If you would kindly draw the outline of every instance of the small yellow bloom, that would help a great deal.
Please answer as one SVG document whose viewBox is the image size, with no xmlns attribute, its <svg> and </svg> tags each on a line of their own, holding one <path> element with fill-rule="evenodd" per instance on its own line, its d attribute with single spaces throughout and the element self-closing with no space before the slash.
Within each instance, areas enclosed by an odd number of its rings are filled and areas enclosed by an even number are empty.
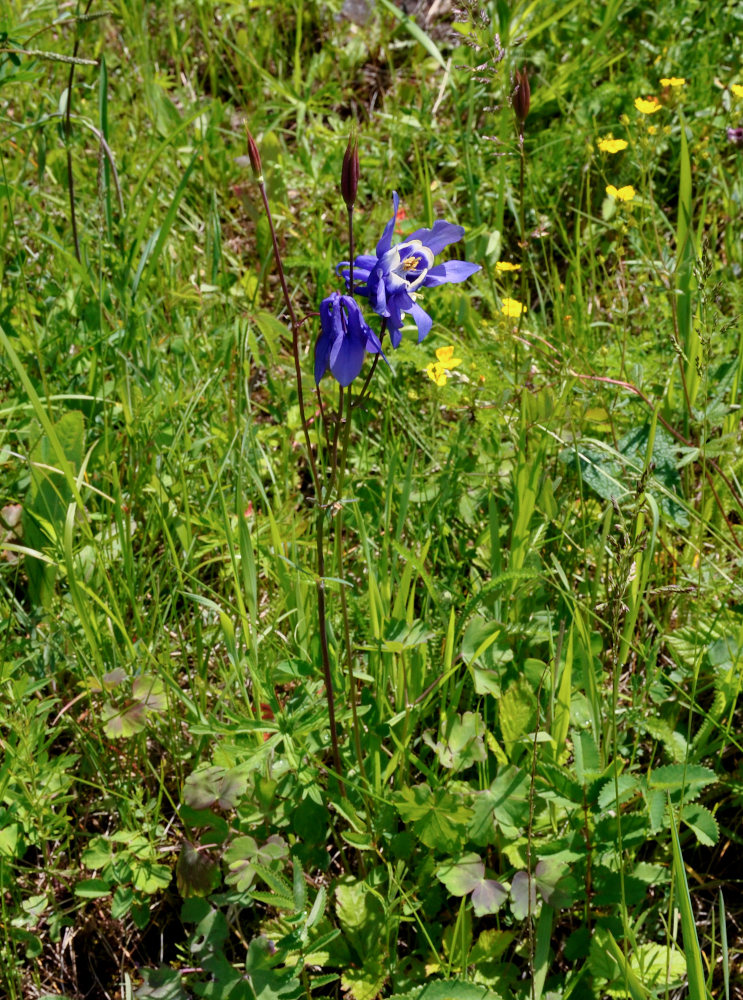
<svg viewBox="0 0 743 1000">
<path fill-rule="evenodd" d="M 453 357 L 455 348 L 452 346 L 448 346 L 437 349 L 435 353 L 439 363 L 448 369 L 461 365 L 462 359 Z"/>
<path fill-rule="evenodd" d="M 509 297 L 505 297 L 503 301 L 501 309 L 502 314 L 510 318 L 517 318 L 527 311 L 526 307 L 521 303 L 519 301 Z"/>
<path fill-rule="evenodd" d="M 438 386 L 444 386 L 447 381 L 447 371 L 444 365 L 436 362 L 428 364 L 425 370 L 429 378 Z"/>
<path fill-rule="evenodd" d="M 650 135 L 654 135 L 656 134 L 657 130 L 656 126 L 648 124 L 647 129 L 647 133 Z"/>
<path fill-rule="evenodd" d="M 511 272 L 520 270 L 521 265 L 505 261 L 498 261 L 496 264 L 496 270 L 499 272 Z"/>
<path fill-rule="evenodd" d="M 629 124 L 630 122 L 629 116 L 627 114 L 623 113 L 622 115 L 621 113 L 619 120 L 621 124 L 625 126 Z"/>
<path fill-rule="evenodd" d="M 616 200 L 627 202 L 632 201 L 637 193 L 632 185 L 627 185 L 617 189 L 614 185 L 607 185 L 606 192 L 609 196 Z"/>
<path fill-rule="evenodd" d="M 743 85 L 737 84 L 732 84 L 730 89 L 734 95 L 739 98 L 743 98 Z"/>
<path fill-rule="evenodd" d="M 643 114 L 650 115 L 660 110 L 662 106 L 656 98 L 651 96 L 647 98 L 636 98 L 634 104 L 635 108 Z"/>
<path fill-rule="evenodd" d="M 598 148 L 603 152 L 612 153 L 616 153 L 625 149 L 628 145 L 627 141 L 620 139 L 615 139 L 610 135 L 603 138 L 598 141 Z"/>
<path fill-rule="evenodd" d="M 665 87 L 678 88 L 683 87 L 686 83 L 686 78 L 669 77 L 671 78 L 661 78 L 660 81 L 661 86 Z"/>
</svg>

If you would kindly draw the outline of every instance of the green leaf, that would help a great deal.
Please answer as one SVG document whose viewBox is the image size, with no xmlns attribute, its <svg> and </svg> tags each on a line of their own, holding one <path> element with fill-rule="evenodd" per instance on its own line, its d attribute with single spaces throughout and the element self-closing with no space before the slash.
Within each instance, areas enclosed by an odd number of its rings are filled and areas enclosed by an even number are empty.
<svg viewBox="0 0 743 1000">
<path fill-rule="evenodd" d="M 694 832 L 699 842 L 705 846 L 711 847 L 715 845 L 719 838 L 719 828 L 715 817 L 707 808 L 700 804 L 684 804 L 681 814 L 681 818 Z"/>
<path fill-rule="evenodd" d="M 436 871 L 437 878 L 444 884 L 451 895 L 456 896 L 462 896 L 472 892 L 484 877 L 485 867 L 478 854 L 470 853 L 439 866 Z"/>
<path fill-rule="evenodd" d="M 598 806 L 601 811 L 615 809 L 617 805 L 616 798 L 618 788 L 620 806 L 632 799 L 641 786 L 639 778 L 630 774 L 619 774 L 617 781 L 617 788 L 613 779 L 609 779 L 603 786 L 598 797 Z"/>
<path fill-rule="evenodd" d="M 592 734 L 588 731 L 573 731 L 572 738 L 575 762 L 575 772 L 578 779 L 584 787 L 600 776 L 600 757 L 597 745 Z"/>
<path fill-rule="evenodd" d="M 147 712 L 163 712 L 167 707 L 167 700 L 164 683 L 161 678 L 146 675 L 142 675 L 134 680 L 132 691 L 133 697 L 144 707 Z"/>
<path fill-rule="evenodd" d="M 164 967 L 155 970 L 144 968 L 140 970 L 145 982 L 136 991 L 137 1000 L 189 1000 L 189 996 L 181 984 L 181 975 L 179 971 Z"/>
<path fill-rule="evenodd" d="M 197 810 L 208 808 L 216 802 L 223 809 L 233 809 L 246 792 L 248 781 L 244 765 L 229 769 L 218 766 L 209 766 L 200 768 L 186 779 L 183 795 L 186 804 Z"/>
<path fill-rule="evenodd" d="M 219 868 L 216 862 L 205 852 L 197 850 L 189 841 L 183 841 L 176 866 L 176 880 L 179 891 L 182 897 L 187 898 L 192 895 L 206 896 L 218 886 L 220 882 Z"/>
<path fill-rule="evenodd" d="M 107 880 L 100 878 L 83 879 L 75 885 L 74 894 L 82 898 L 93 899 L 109 895 L 111 891 L 111 885 Z"/>
<path fill-rule="evenodd" d="M 172 877 L 172 872 L 169 867 L 152 861 L 139 861 L 133 868 L 133 874 L 132 881 L 135 889 L 148 895 L 153 894 L 169 885 Z"/>
<path fill-rule="evenodd" d="M 386 983 L 387 975 L 380 963 L 372 960 L 368 962 L 359 970 L 349 969 L 342 975 L 341 984 L 344 990 L 355 1000 L 376 1000 Z"/>
<path fill-rule="evenodd" d="M 495 842 L 495 831 L 497 827 L 507 839 L 514 840 L 519 834 L 528 820 L 530 779 L 527 772 L 512 765 L 500 769 L 490 788 L 474 794 L 473 817 L 469 827 L 469 833 L 472 840 L 479 845 Z"/>
<path fill-rule="evenodd" d="M 119 886 L 113 894 L 111 906 L 111 915 L 114 920 L 118 920 L 122 919 L 128 915 L 131 909 L 134 898 L 134 890 L 129 886 Z"/>
<path fill-rule="evenodd" d="M 571 874 L 568 865 L 554 857 L 548 857 L 539 861 L 535 868 L 534 875 L 537 888 L 545 902 L 554 909 L 564 908 L 570 906 L 576 901 L 577 893 L 577 882 Z"/>
<path fill-rule="evenodd" d="M 345 935 L 361 957 L 378 953 L 383 940 L 385 927 L 384 908 L 379 897 L 366 881 L 345 877 L 338 882 L 335 891 L 337 916 Z"/>
<path fill-rule="evenodd" d="M 502 736 L 509 758 L 513 759 L 515 744 L 525 735 L 532 732 L 536 725 L 536 712 L 537 706 L 536 697 L 531 686 L 524 677 L 520 677 L 517 681 L 513 682 L 503 694 L 498 703 L 499 719 Z"/>
<path fill-rule="evenodd" d="M 253 883 L 258 867 L 263 866 L 269 869 L 273 867 L 280 871 L 284 860 L 288 858 L 289 852 L 286 842 L 280 836 L 272 835 L 261 847 L 253 837 L 247 835 L 236 838 L 224 852 L 224 860 L 230 870 L 225 881 L 241 892 L 248 889 Z"/>
<path fill-rule="evenodd" d="M 424 734 L 424 740 L 436 753 L 441 765 L 453 771 L 458 771 L 488 758 L 484 743 L 485 729 L 481 714 L 473 712 L 466 712 L 461 717 L 456 716 L 450 724 L 445 740 L 434 743 L 429 734 Z"/>
<path fill-rule="evenodd" d="M 466 826 L 472 815 L 472 811 L 453 795 L 441 788 L 434 791 L 426 784 L 419 784 L 412 787 L 406 787 L 396 796 L 395 804 L 403 821 L 412 824 L 414 830 L 425 845 L 448 854 L 456 850 L 464 839 Z"/>
<path fill-rule="evenodd" d="M 474 889 L 471 896 L 475 916 L 493 915 L 498 911 L 508 897 L 508 891 L 502 883 L 496 880 L 483 878 Z"/>
<path fill-rule="evenodd" d="M 535 914 L 537 902 L 536 897 L 536 881 L 532 875 L 531 881 L 526 871 L 519 871 L 514 874 L 511 884 L 511 908 L 514 915 L 518 920 L 526 919 L 529 914 Z"/>
<path fill-rule="evenodd" d="M 102 708 L 101 714 L 104 725 L 104 732 L 110 738 L 128 738 L 144 730 L 145 726 L 146 711 L 143 705 L 139 702 L 126 708 L 119 708 L 106 701 Z"/>
<path fill-rule="evenodd" d="M 685 801 L 697 797 L 704 788 L 717 781 L 717 777 L 713 769 L 700 765 L 671 764 L 651 770 L 647 778 L 648 788 L 670 793 L 672 802 L 677 802 L 682 796 Z"/>
<path fill-rule="evenodd" d="M 93 869 L 100 869 L 111 860 L 112 850 L 111 843 L 109 839 L 103 836 L 95 836 L 91 840 L 86 848 L 81 855 L 81 861 L 87 867 Z"/>
<path fill-rule="evenodd" d="M 405 994 L 394 994 L 387 1000 L 503 1000 L 501 995 L 492 991 L 489 987 L 462 980 L 450 979 L 431 981 Z"/>
</svg>

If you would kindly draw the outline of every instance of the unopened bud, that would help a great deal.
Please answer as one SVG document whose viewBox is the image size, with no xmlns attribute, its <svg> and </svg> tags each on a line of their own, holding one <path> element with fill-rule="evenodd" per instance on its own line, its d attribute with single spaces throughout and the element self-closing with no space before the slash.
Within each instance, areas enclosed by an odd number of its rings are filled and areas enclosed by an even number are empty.
<svg viewBox="0 0 743 1000">
<path fill-rule="evenodd" d="M 520 124 L 523 125 L 528 115 L 530 106 L 530 85 L 526 65 L 520 70 L 516 70 L 514 76 L 515 84 L 515 88 L 512 95 L 512 104 L 515 115 Z"/>
<path fill-rule="evenodd" d="M 348 145 L 344 155 L 341 178 L 341 193 L 349 211 L 353 206 L 356 199 L 359 177 L 358 141 L 356 134 L 352 133 L 349 138 Z"/>
<path fill-rule="evenodd" d="M 246 132 L 248 145 L 248 152 L 251 165 L 256 180 L 260 179 L 262 175 L 262 166 L 260 156 L 257 145 L 251 134 L 250 130 L 246 128 Z"/>
</svg>

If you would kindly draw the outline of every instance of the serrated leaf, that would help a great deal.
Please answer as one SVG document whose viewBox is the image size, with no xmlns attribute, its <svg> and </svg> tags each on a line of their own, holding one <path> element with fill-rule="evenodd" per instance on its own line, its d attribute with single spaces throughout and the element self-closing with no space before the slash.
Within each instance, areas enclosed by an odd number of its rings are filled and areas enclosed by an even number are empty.
<svg viewBox="0 0 743 1000">
<path fill-rule="evenodd" d="M 355 1000 L 376 1000 L 386 983 L 387 975 L 378 962 L 368 962 L 361 970 L 349 969 L 341 976 L 341 984 L 344 990 Z"/>
<path fill-rule="evenodd" d="M 617 782 L 619 797 L 620 806 L 632 799 L 640 787 L 640 781 L 637 776 L 629 774 L 619 774 Z M 602 787 L 598 797 L 598 806 L 601 811 L 617 808 L 615 783 L 613 779 L 609 779 Z"/>
<path fill-rule="evenodd" d="M 346 937 L 361 956 L 377 953 L 384 935 L 385 922 L 382 902 L 377 895 L 365 881 L 347 877 L 339 880 L 335 890 L 337 916 Z"/>
<path fill-rule="evenodd" d="M 588 731 L 573 731 L 572 736 L 576 775 L 580 783 L 584 786 L 588 785 L 600 775 L 600 755 L 593 735 Z"/>
<path fill-rule="evenodd" d="M 711 769 L 701 765 L 672 764 L 653 769 L 649 773 L 647 780 L 649 789 L 658 789 L 669 792 L 673 798 L 674 794 L 684 792 L 684 798 L 688 799 L 689 795 L 698 795 L 703 788 L 717 781 L 717 774 Z"/>
<path fill-rule="evenodd" d="M 404 822 L 411 822 L 415 831 L 425 845 L 447 853 L 455 851 L 464 840 L 466 825 L 471 818 L 473 812 L 452 794 L 439 787 L 434 792 L 426 783 L 404 788 L 396 797 L 395 804 Z"/>
<path fill-rule="evenodd" d="M 508 687 L 499 700 L 499 720 L 501 731 L 507 754 L 512 758 L 516 744 L 526 734 L 532 732 L 536 724 L 536 697 L 529 682 L 522 676 Z"/>
<path fill-rule="evenodd" d="M 666 794 L 661 790 L 649 791 L 645 793 L 645 799 L 651 826 L 651 832 L 656 833 L 664 828 L 664 820 L 666 812 Z"/>
<path fill-rule="evenodd" d="M 394 994 L 387 1000 L 502 1000 L 502 996 L 486 986 L 468 981 L 450 979 L 448 980 L 433 980 L 404 994 Z"/>
<path fill-rule="evenodd" d="M 717 843 L 719 838 L 719 827 L 713 814 L 703 805 L 696 803 L 694 804 L 685 804 L 681 813 L 681 818 L 694 832 L 699 842 L 705 846 L 711 847 Z"/>
</svg>

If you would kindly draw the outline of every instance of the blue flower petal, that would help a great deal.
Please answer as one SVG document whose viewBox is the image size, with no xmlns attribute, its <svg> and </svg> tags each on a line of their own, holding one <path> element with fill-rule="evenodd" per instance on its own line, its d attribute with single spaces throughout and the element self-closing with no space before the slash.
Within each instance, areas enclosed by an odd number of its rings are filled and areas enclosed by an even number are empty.
<svg viewBox="0 0 743 1000">
<path fill-rule="evenodd" d="M 377 257 L 381 257 L 386 251 L 390 249 L 399 206 L 399 198 L 397 192 L 393 192 L 393 213 L 392 217 L 385 227 L 383 234 L 377 245 L 376 249 Z"/>
<path fill-rule="evenodd" d="M 421 229 L 417 230 L 405 239 L 406 243 L 415 239 L 419 240 L 436 255 L 446 246 L 461 239 L 464 235 L 464 228 L 460 226 L 441 220 L 437 220 L 432 229 Z"/>
<path fill-rule="evenodd" d="M 481 269 L 480 266 L 466 261 L 452 260 L 435 266 L 428 271 L 422 285 L 428 287 L 432 287 L 451 282 L 456 283 L 464 280 Z"/>
<path fill-rule="evenodd" d="M 347 334 L 346 336 L 337 338 L 330 355 L 329 364 L 331 372 L 341 386 L 346 387 L 351 384 L 359 374 L 363 365 L 365 350 L 365 340 L 360 337 Z"/>
<path fill-rule="evenodd" d="M 418 328 L 418 342 L 420 343 L 426 336 L 432 327 L 433 321 L 429 314 L 424 311 L 417 303 L 413 303 L 411 308 L 408 310 L 412 316 Z"/>
</svg>

